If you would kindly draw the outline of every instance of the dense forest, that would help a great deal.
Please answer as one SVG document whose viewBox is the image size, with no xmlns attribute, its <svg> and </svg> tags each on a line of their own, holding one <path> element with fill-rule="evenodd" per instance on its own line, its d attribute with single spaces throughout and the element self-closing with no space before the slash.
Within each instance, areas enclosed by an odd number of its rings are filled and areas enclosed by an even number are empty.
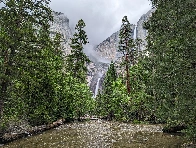
<svg viewBox="0 0 196 148">
<path fill-rule="evenodd" d="M 84 27 L 86 26 L 83 20 L 79 20 L 75 28 L 75 33 L 71 39 L 71 54 L 67 56 L 63 55 L 61 44 L 61 35 L 57 33 L 51 38 L 50 31 L 50 22 L 53 21 L 52 11 L 49 6 L 50 0 L 42 0 L 38 1 L 26 0 L 2 0 L 0 2 L 3 5 L 0 9 L 0 130 L 2 134 L 10 123 L 24 121 L 33 126 L 47 124 L 51 123 L 62 118 L 68 121 L 75 119 L 79 119 L 85 115 L 93 115 L 110 120 L 137 123 L 161 123 L 166 125 L 164 131 L 168 131 L 178 127 L 183 133 L 184 131 L 189 138 L 196 139 L 196 35 L 196 4 L 194 0 L 172 0 L 168 1 L 156 0 L 151 0 L 153 5 L 156 10 L 152 15 L 148 21 L 144 23 L 144 28 L 148 30 L 147 46 L 145 51 L 139 51 L 139 46 L 144 43 L 139 39 L 133 39 L 131 36 L 132 32 L 131 25 L 126 16 L 123 17 L 120 32 L 119 51 L 123 54 L 120 66 L 113 61 L 107 71 L 103 86 L 103 90 L 99 92 L 96 98 L 94 99 L 86 80 L 87 70 L 87 65 L 90 61 L 88 57 L 83 53 L 83 46 L 89 42 Z"/>
</svg>

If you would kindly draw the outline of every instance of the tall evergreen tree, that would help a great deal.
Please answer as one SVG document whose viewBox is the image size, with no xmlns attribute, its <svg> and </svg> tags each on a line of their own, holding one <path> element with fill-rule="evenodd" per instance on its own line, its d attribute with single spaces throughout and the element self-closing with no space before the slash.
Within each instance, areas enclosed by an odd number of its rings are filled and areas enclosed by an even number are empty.
<svg viewBox="0 0 196 148">
<path fill-rule="evenodd" d="M 113 101 L 114 89 L 114 85 L 113 85 L 117 79 L 117 74 L 115 66 L 113 62 L 114 61 L 112 61 L 109 67 L 104 80 L 103 87 L 103 89 L 101 93 L 100 91 L 96 99 L 97 103 L 97 113 L 102 116 L 107 116 L 108 119 L 112 119 L 114 116 L 114 108 L 113 110 L 114 105 L 117 105 Z"/>
<path fill-rule="evenodd" d="M 83 51 L 83 45 L 85 45 L 89 42 L 87 41 L 88 39 L 86 33 L 83 29 L 86 26 L 83 20 L 82 19 L 78 21 L 78 23 L 75 28 L 76 30 L 75 34 L 74 34 L 72 39 L 71 37 L 71 49 L 72 47 L 71 53 L 67 58 L 67 71 L 70 72 L 73 76 L 73 77 L 78 79 L 83 82 L 87 81 L 86 80 L 87 71 L 87 66 L 86 64 L 90 62 L 89 58 L 87 57 Z"/>
<path fill-rule="evenodd" d="M 113 62 L 113 60 L 110 65 L 106 74 L 106 76 L 104 80 L 103 89 L 103 94 L 107 95 L 105 94 L 109 95 L 108 96 L 112 94 L 112 90 L 113 91 L 111 87 L 112 87 L 113 82 L 115 82 L 117 78 L 117 74 L 116 70 L 115 65 Z"/>
<path fill-rule="evenodd" d="M 196 12 L 195 14 L 196 5 L 195 1 L 191 0 L 185 0 L 187 1 L 179 0 L 164 1 L 160 0 L 151 0 L 156 10 L 150 19 L 145 25 L 149 33 L 148 38 L 148 42 L 149 62 L 148 69 L 150 69 L 152 73 L 152 78 L 153 92 L 156 97 L 158 101 L 155 103 L 160 104 L 159 117 L 171 124 L 187 124 L 189 131 L 193 137 L 196 137 L 195 133 L 196 109 L 196 100 L 195 102 L 196 96 L 196 71 L 195 67 L 196 63 L 196 37 L 195 35 L 196 29 L 195 25 L 196 21 Z"/>
<path fill-rule="evenodd" d="M 50 27 L 49 22 L 53 21 L 51 10 L 49 7 L 49 0 L 33 1 L 29 0 L 25 1 L 24 0 L 14 1 L 15 0 L 7 1 L 3 1 L 4 6 L 0 10 L 0 40 L 2 41 L 0 44 L 0 62 L 1 66 L 0 72 L 1 103 L 0 105 L 2 113 L 4 108 L 4 116 L 8 117 L 15 117 L 23 120 L 23 119 L 34 125 L 47 123 L 55 120 L 60 117 L 64 116 L 60 108 L 65 108 L 66 92 L 62 90 L 67 83 L 68 83 L 62 70 L 64 63 L 62 53 L 60 49 L 60 35 L 57 34 L 54 38 L 50 38 Z"/>
<path fill-rule="evenodd" d="M 125 65 L 126 74 L 126 78 L 127 92 L 130 93 L 131 91 L 130 84 L 130 80 L 129 69 L 132 63 L 133 66 L 134 64 L 134 48 L 135 46 L 134 41 L 132 37 L 133 30 L 131 29 L 131 25 L 128 20 L 127 17 L 128 16 L 124 16 L 122 20 L 122 24 L 120 30 L 119 39 L 120 37 L 119 45 L 119 49 L 118 51 L 122 53 L 123 53 L 124 57 L 123 61 L 123 65 Z"/>
<path fill-rule="evenodd" d="M 10 95 L 9 88 L 14 83 L 15 79 L 21 78 L 20 70 L 27 67 L 25 60 L 30 59 L 33 53 L 39 50 L 41 46 L 40 42 L 37 42 L 37 29 L 42 27 L 46 30 L 49 26 L 48 22 L 52 20 L 51 11 L 48 6 L 49 0 L 34 1 L 28 0 L 21 0 L 17 1 L 13 0 L 3 0 L 0 2 L 3 6 L 0 10 L 0 41 L 1 39 L 0 48 L 0 62 L 1 66 L 0 83 L 0 110 L 1 114 L 3 113 L 4 103 L 9 96 Z"/>
<path fill-rule="evenodd" d="M 66 72 L 70 74 L 72 80 L 70 80 L 71 86 L 70 96 L 68 97 L 69 101 L 69 107 L 70 113 L 69 118 L 78 118 L 80 121 L 80 117 L 86 115 L 84 114 L 89 114 L 89 111 L 92 110 L 94 103 L 92 97 L 92 95 L 88 86 L 87 85 L 87 78 L 86 80 L 88 68 L 87 70 L 87 65 L 90 61 L 83 51 L 83 46 L 87 44 L 88 43 L 88 39 L 85 31 L 83 30 L 86 25 L 85 24 L 83 20 L 82 19 L 78 21 L 78 23 L 75 28 L 76 32 L 75 33 L 71 39 L 71 43 L 70 45 L 72 49 L 71 54 L 67 56 L 66 63 Z"/>
</svg>

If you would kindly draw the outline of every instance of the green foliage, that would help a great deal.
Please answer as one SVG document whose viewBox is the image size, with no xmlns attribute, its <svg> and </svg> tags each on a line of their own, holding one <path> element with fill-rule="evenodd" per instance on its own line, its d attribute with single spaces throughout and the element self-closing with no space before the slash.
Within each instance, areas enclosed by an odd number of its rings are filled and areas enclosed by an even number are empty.
<svg viewBox="0 0 196 148">
<path fill-rule="evenodd" d="M 129 56 L 133 56 L 133 48 L 135 47 L 133 37 L 132 39 L 133 30 L 131 29 L 131 25 L 128 20 L 127 17 L 128 16 L 124 16 L 122 20 L 122 24 L 120 29 L 119 38 L 120 38 L 119 45 L 119 52 L 121 52 L 125 55 L 127 54 Z M 128 62 L 127 60 L 126 62 Z M 133 62 L 132 60 L 131 62 Z"/>
<path fill-rule="evenodd" d="M 156 98 L 156 103 L 157 109 L 156 111 L 157 117 L 169 124 L 185 124 L 188 128 L 189 133 L 195 133 L 190 131 L 194 129 L 195 125 L 196 114 L 196 90 L 195 92 L 196 84 L 196 74 L 195 65 L 196 53 L 195 49 L 196 45 L 196 41 L 195 32 L 196 32 L 195 23 L 196 13 L 194 13 L 195 9 L 195 2 L 191 0 L 183 1 L 171 0 L 173 1 L 168 2 L 156 0 L 152 0 L 153 4 L 157 8 L 150 19 L 146 24 L 149 33 L 148 38 L 148 50 L 149 54 L 148 65 L 148 69 L 150 69 L 152 77 L 152 84 L 151 90 L 153 90 L 153 94 Z M 195 137 L 195 134 L 190 134 L 194 137 Z"/>
<path fill-rule="evenodd" d="M 143 59 L 139 59 L 138 63 L 130 68 L 130 83 L 132 90 L 130 97 L 132 98 L 130 102 L 129 118 L 131 118 L 131 120 L 139 121 L 149 121 L 154 122 L 152 118 L 154 113 L 153 111 L 154 109 L 152 103 L 153 105 L 154 98 L 148 93 L 147 88 L 148 83 L 150 80 L 151 79 L 149 71 L 144 68 L 144 64 L 145 64 Z"/>
<path fill-rule="evenodd" d="M 154 99 L 148 91 L 147 87 L 151 78 L 150 72 L 144 68 L 145 62 L 142 58 L 146 58 L 138 51 L 138 49 L 141 43 L 141 39 L 132 40 L 132 32 L 130 23 L 128 21 L 126 15 L 123 19 L 123 23 L 121 27 L 120 34 L 119 51 L 124 53 L 125 58 L 123 62 L 122 60 L 122 65 L 125 65 L 126 73 L 126 79 L 122 78 L 117 78 L 117 74 L 113 63 L 111 63 L 106 75 L 104 82 L 103 90 L 96 99 L 96 103 L 97 103 L 96 107 L 98 115 L 100 115 L 109 119 L 114 119 L 118 120 L 138 122 L 147 121 L 155 121 L 154 109 L 155 105 L 151 105 L 154 103 Z M 126 83 L 126 88 L 125 85 L 125 81 Z"/>
<path fill-rule="evenodd" d="M 138 49 L 141 44 L 141 40 L 139 39 L 134 40 L 132 36 L 133 35 L 133 31 L 129 22 L 127 18 L 127 16 L 124 16 L 122 20 L 122 24 L 120 30 L 119 39 L 120 37 L 119 45 L 119 49 L 117 50 L 123 54 L 123 56 L 121 66 L 121 67 L 125 67 L 126 74 L 125 79 L 126 84 L 127 88 L 127 91 L 130 95 L 132 89 L 130 85 L 131 85 L 130 78 L 130 73 L 129 71 L 131 66 L 132 66 L 136 63 L 138 59 L 140 54 Z"/>
<path fill-rule="evenodd" d="M 76 118 L 80 119 L 80 117 L 90 113 L 94 107 L 94 100 L 92 99 L 92 95 L 87 85 L 87 79 L 86 81 L 87 71 L 87 66 L 86 66 L 90 61 L 88 57 L 84 54 L 83 49 L 83 45 L 85 45 L 88 43 L 87 38 L 86 32 L 82 29 L 86 26 L 83 20 L 81 18 L 75 28 L 77 30 L 71 39 L 71 45 L 72 51 L 71 49 L 71 54 L 67 56 L 66 61 L 66 70 L 70 75 L 69 85 L 66 87 L 69 89 L 67 94 L 66 94 L 68 98 L 67 103 L 67 108 L 69 111 L 68 117 L 66 118 Z"/>
<path fill-rule="evenodd" d="M 99 94 L 97 98 L 96 99 L 96 110 L 97 114 L 108 119 L 109 120 L 114 120 L 112 119 L 118 120 L 127 121 L 129 120 L 126 115 L 127 110 L 127 106 L 129 102 L 129 98 L 126 92 L 126 88 L 122 82 L 122 80 L 118 79 L 117 80 L 112 82 L 114 83 L 110 86 L 112 93 L 108 94 L 102 93 L 104 94 Z"/>
<path fill-rule="evenodd" d="M 80 117 L 86 115 L 86 114 L 90 115 L 94 109 L 94 100 L 92 99 L 92 95 L 90 92 L 89 88 L 86 83 L 81 83 L 78 79 L 74 78 L 68 73 L 64 75 L 64 79 L 60 82 L 62 83 L 60 86 L 59 90 L 61 90 L 61 94 L 59 96 L 58 112 L 60 117 L 68 120 L 77 118 L 80 119 Z"/>
<path fill-rule="evenodd" d="M 113 91 L 111 87 L 112 87 L 113 82 L 115 82 L 117 78 L 117 74 L 115 66 L 113 62 L 113 60 L 110 65 L 106 74 L 106 75 L 103 86 L 103 93 L 108 95 L 112 94 L 112 90 Z"/>
<path fill-rule="evenodd" d="M 67 56 L 67 71 L 71 73 L 75 78 L 79 79 L 83 82 L 87 81 L 86 80 L 87 70 L 86 64 L 90 62 L 89 58 L 84 54 L 83 49 L 83 45 L 85 45 L 89 42 L 87 41 L 88 39 L 86 33 L 83 29 L 86 26 L 83 20 L 82 19 L 78 21 L 78 23 L 75 28 L 76 30 L 75 34 L 74 34 L 72 39 L 71 37 L 71 45 L 70 45 L 72 49 L 71 52 L 71 54 Z"/>
<path fill-rule="evenodd" d="M 99 93 L 96 99 L 97 103 L 97 109 L 96 109 L 98 114 L 102 116 L 108 116 L 109 119 L 109 116 L 113 116 L 111 118 L 115 115 L 113 115 L 113 110 L 111 110 L 112 105 L 111 102 L 112 97 L 114 89 L 113 84 L 116 81 L 117 77 L 116 70 L 113 62 L 112 61 L 109 67 L 104 80 L 102 93 L 99 92 Z"/>
<path fill-rule="evenodd" d="M 1 114 L 1 121 L 18 121 L 19 119 L 27 121 L 32 125 L 46 124 L 61 118 L 69 119 L 72 118 L 79 118 L 84 115 L 90 113 L 94 106 L 92 96 L 86 82 L 82 82 L 68 73 L 64 73 L 64 59 L 60 45 L 60 40 L 61 36 L 58 34 L 53 38 L 50 37 L 49 22 L 52 21 L 52 16 L 50 8 L 48 7 L 49 1 L 42 1 L 36 2 L 28 1 L 4 1 L 5 7 L 0 8 L 0 38 L 2 42 L 0 44 L 0 62 L 1 66 L 0 81 L 0 88 L 1 98 L 0 102 Z M 79 43 L 76 38 L 72 39 L 72 48 L 76 48 L 80 45 L 76 43 L 87 44 L 85 33 L 81 29 L 86 25 L 81 21 L 79 21 L 79 25 L 75 27 L 80 30 L 79 38 L 80 37 Z M 83 79 L 86 72 L 81 73 Z"/>
<path fill-rule="evenodd" d="M 56 67 L 52 68 L 54 62 L 57 65 L 59 59 L 55 59 L 56 57 L 60 58 L 60 53 L 57 53 L 55 48 L 59 47 L 55 46 L 56 42 L 51 40 L 49 37 L 49 21 L 52 21 L 52 17 L 50 8 L 48 7 L 49 1 L 41 1 L 37 2 L 27 1 L 7 1 L 3 1 L 4 5 L 0 10 L 0 34 L 1 42 L 0 47 L 1 69 L 0 92 L 1 98 L 1 102 L 0 106 L 1 110 L 1 114 L 5 116 L 15 116 L 19 118 L 24 117 L 31 117 L 31 113 L 34 112 L 38 118 L 38 116 L 43 114 L 44 118 L 44 123 L 48 118 L 48 110 L 45 110 L 45 113 L 41 113 L 41 110 L 45 108 L 43 106 L 47 102 L 51 101 L 53 90 L 50 92 L 53 84 L 50 81 L 52 72 L 56 73 Z M 41 121 L 36 119 L 36 123 Z M 46 96 L 50 96 L 49 98 Z"/>
<path fill-rule="evenodd" d="M 125 79 L 126 79 L 127 92 L 130 94 L 131 89 L 130 86 L 130 82 L 129 78 L 130 80 L 129 71 L 129 67 L 134 64 L 134 52 L 133 48 L 135 47 L 134 41 L 132 37 L 133 30 L 131 29 L 131 25 L 128 20 L 127 17 L 128 16 L 124 16 L 122 20 L 122 24 L 120 29 L 119 38 L 120 38 L 119 45 L 119 49 L 118 51 L 122 53 L 123 53 L 124 57 L 123 58 L 122 65 L 124 66 L 125 64 L 126 75 Z"/>
<path fill-rule="evenodd" d="M 102 93 L 99 93 L 97 97 L 96 98 L 96 113 L 100 116 L 105 117 L 109 120 L 115 119 L 116 120 L 121 120 L 125 121 L 129 120 L 126 117 L 126 112 L 128 101 L 129 100 L 126 92 L 126 88 L 122 82 L 122 80 L 117 78 L 117 75 L 115 67 L 113 61 L 107 71 L 106 76 L 104 82 Z"/>
</svg>

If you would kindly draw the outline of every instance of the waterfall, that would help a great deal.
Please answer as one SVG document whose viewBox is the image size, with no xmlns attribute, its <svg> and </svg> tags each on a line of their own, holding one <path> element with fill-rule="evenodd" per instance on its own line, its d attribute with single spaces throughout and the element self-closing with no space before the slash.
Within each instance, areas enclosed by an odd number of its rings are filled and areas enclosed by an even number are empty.
<svg viewBox="0 0 196 148">
<path fill-rule="evenodd" d="M 100 78 L 98 78 L 96 86 L 95 91 L 93 98 L 95 98 L 97 96 L 99 88 L 99 84 Z"/>
<path fill-rule="evenodd" d="M 133 37 L 134 41 L 137 37 L 137 30 L 138 26 L 136 26 L 132 29 L 134 29 Z"/>
</svg>

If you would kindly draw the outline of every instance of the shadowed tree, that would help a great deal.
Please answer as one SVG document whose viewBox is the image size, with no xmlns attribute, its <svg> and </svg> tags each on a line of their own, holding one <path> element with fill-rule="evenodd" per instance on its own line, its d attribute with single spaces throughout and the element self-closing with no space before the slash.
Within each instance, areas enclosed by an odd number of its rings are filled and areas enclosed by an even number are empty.
<svg viewBox="0 0 196 148">
<path fill-rule="evenodd" d="M 75 34 L 74 34 L 72 39 L 71 37 L 71 45 L 70 45 L 72 49 L 71 52 L 71 54 L 67 56 L 67 68 L 66 70 L 71 73 L 72 76 L 73 74 L 73 77 L 78 79 L 82 82 L 86 82 L 87 70 L 88 72 L 86 64 L 90 62 L 90 61 L 88 57 L 87 57 L 83 51 L 83 46 L 87 44 L 88 43 L 87 39 L 88 40 L 86 33 L 83 29 L 86 26 L 83 20 L 82 19 L 78 21 L 78 23 L 75 28 L 76 30 Z"/>
<path fill-rule="evenodd" d="M 148 46 L 147 48 L 149 55 L 147 68 L 151 71 L 152 78 L 151 88 L 153 85 L 153 91 L 155 96 L 157 100 L 155 103 L 159 106 L 157 109 L 157 116 L 168 123 L 173 126 L 178 125 L 187 125 L 188 129 L 187 131 L 192 137 L 196 138 L 195 132 L 196 110 L 196 71 L 195 67 L 196 59 L 196 38 L 195 34 L 196 30 L 196 12 L 195 14 L 196 6 L 196 2 L 193 0 L 185 0 L 187 1 L 177 0 L 164 1 L 160 0 L 151 0 L 156 10 L 152 15 L 151 19 L 144 25 L 148 30 Z"/>
<path fill-rule="evenodd" d="M 48 22 L 52 20 L 51 11 L 48 5 L 51 0 L 30 1 L 32 0 L 17 0 L 19 1 L 11 0 L 2 0 L 0 3 L 2 6 L 0 10 L 0 68 L 1 66 L 0 73 L 0 110 L 1 114 L 3 113 L 4 103 L 10 94 L 9 90 L 11 89 L 10 86 L 12 86 L 15 80 L 21 77 L 20 69 L 27 67 L 26 63 L 24 61 L 29 58 L 31 58 L 32 54 L 36 52 L 41 45 L 37 38 L 37 29 L 42 28 L 46 31 L 49 26 Z"/>
<path fill-rule="evenodd" d="M 119 45 L 119 49 L 118 51 L 122 53 L 124 55 L 123 60 L 123 65 L 125 66 L 126 74 L 126 81 L 127 91 L 129 95 L 131 91 L 130 84 L 130 80 L 129 69 L 131 65 L 134 65 L 134 48 L 135 46 L 134 41 L 132 37 L 133 29 L 132 31 L 131 25 L 128 20 L 127 17 L 128 16 L 124 16 L 122 20 L 122 24 L 120 30 L 119 39 L 120 37 Z"/>
</svg>

